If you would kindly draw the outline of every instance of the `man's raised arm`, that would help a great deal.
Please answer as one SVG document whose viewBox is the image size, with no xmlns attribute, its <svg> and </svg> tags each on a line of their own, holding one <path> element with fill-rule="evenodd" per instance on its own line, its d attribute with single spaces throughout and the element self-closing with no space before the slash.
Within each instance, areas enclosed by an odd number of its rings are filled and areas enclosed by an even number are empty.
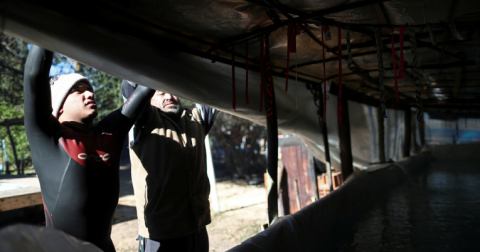
<svg viewBox="0 0 480 252">
<path fill-rule="evenodd" d="M 27 135 L 30 135 L 39 132 L 48 133 L 52 131 L 52 115 L 51 96 L 49 82 L 49 73 L 53 57 L 53 53 L 35 45 L 32 45 L 26 60 L 24 75 L 24 100 L 25 128 Z"/>
<path fill-rule="evenodd" d="M 133 92 L 127 99 L 122 108 L 122 114 L 135 121 L 147 105 L 150 104 L 150 99 L 156 91 L 144 86 L 138 85 L 136 88 L 132 87 Z M 122 84 L 122 90 L 125 85 L 131 85 L 129 84 L 125 84 L 125 79 Z"/>
</svg>

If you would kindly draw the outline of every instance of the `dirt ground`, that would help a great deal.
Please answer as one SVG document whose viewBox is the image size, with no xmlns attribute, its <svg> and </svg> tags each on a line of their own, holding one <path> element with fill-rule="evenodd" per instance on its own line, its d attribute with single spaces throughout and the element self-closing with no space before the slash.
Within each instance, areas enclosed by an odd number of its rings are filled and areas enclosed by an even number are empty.
<svg viewBox="0 0 480 252">
<path fill-rule="evenodd" d="M 220 211 L 219 213 L 212 213 L 212 223 L 207 226 L 210 244 L 210 251 L 215 252 L 225 251 L 239 244 L 246 239 L 259 232 L 261 225 L 267 222 L 266 193 L 264 185 L 249 185 L 242 181 L 223 181 L 216 184 Z M 138 237 L 137 222 L 137 218 L 129 167 L 122 167 L 120 174 L 121 182 L 120 198 L 118 207 L 115 214 L 114 223 L 111 236 L 117 251 L 117 252 L 138 251 L 138 243 L 135 239 Z"/>
</svg>

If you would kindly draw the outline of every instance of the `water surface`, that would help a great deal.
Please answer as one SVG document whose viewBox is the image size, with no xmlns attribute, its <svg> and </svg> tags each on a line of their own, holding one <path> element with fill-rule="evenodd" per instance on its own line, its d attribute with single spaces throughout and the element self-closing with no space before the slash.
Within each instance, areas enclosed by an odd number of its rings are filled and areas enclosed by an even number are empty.
<svg viewBox="0 0 480 252">
<path fill-rule="evenodd" d="M 408 180 L 402 185 L 396 188 L 383 199 L 376 203 L 369 212 L 360 219 L 351 230 L 344 230 L 339 243 L 335 245 L 337 251 L 480 251 L 480 164 L 474 163 L 434 162 L 428 167 L 425 172 Z"/>
</svg>

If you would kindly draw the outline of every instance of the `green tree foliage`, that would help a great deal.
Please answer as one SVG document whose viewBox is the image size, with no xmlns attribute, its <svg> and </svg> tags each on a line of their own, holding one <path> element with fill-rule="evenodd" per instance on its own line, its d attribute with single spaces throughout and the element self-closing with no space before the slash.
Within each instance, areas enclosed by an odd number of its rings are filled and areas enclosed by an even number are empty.
<svg viewBox="0 0 480 252">
<path fill-rule="evenodd" d="M 23 125 L 10 125 L 10 131 L 15 144 L 17 154 L 17 158 L 22 162 L 26 162 L 25 165 L 29 165 L 31 162 L 31 155 L 29 146 Z M 23 105 L 14 105 L 1 101 L 0 104 L 0 121 L 2 122 L 5 120 L 17 118 L 23 118 Z M 13 151 L 12 144 L 8 136 L 6 127 L 0 127 L 0 141 L 4 139 L 5 141 L 7 152 L 9 162 L 13 165 L 15 165 L 15 161 Z M 4 158 L 3 153 L 0 153 L 0 159 L 3 160 Z"/>
<path fill-rule="evenodd" d="M 216 172 L 220 172 L 218 166 L 223 167 L 225 176 L 243 178 L 247 179 L 252 176 L 256 175 L 260 175 L 264 173 L 266 168 L 266 159 L 264 153 L 264 146 L 262 146 L 263 140 L 266 136 L 266 128 L 245 119 L 226 113 L 220 113 L 217 118 L 215 123 L 210 132 L 213 144 L 212 149 L 212 154 L 216 167 Z"/>
<path fill-rule="evenodd" d="M 219 113 L 215 122 L 209 133 L 212 152 L 212 156 L 215 168 L 216 176 L 225 177 L 233 177 L 245 179 L 258 175 L 262 176 L 266 168 L 266 158 L 264 154 L 264 146 L 262 146 L 266 137 L 266 128 L 262 126 L 242 118 L 226 113 Z M 195 104 L 194 102 L 180 98 L 182 105 L 187 106 Z"/>
<path fill-rule="evenodd" d="M 0 35 L 1 46 L 0 51 L 0 92 L 1 101 L 13 105 L 23 105 L 23 74 L 25 62 L 28 52 L 27 43 L 7 35 Z"/>
<path fill-rule="evenodd" d="M 23 74 L 26 57 L 28 53 L 28 44 L 25 42 L 7 35 L 0 35 L 0 50 L 0 122 L 10 119 L 23 118 Z M 30 160 L 30 151 L 23 124 L 10 126 L 10 130 L 16 146 L 18 160 Z M 7 152 L 9 161 L 12 165 L 16 165 L 13 152 L 12 144 L 7 134 L 6 127 L 2 126 L 0 129 L 0 140 L 5 139 Z M 3 162 L 3 151 L 0 158 Z"/>
</svg>

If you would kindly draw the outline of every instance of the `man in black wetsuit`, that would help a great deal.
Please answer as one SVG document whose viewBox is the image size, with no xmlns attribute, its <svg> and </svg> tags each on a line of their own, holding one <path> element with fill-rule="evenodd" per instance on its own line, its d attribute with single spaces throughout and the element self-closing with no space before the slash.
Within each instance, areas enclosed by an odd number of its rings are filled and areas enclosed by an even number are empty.
<svg viewBox="0 0 480 252">
<path fill-rule="evenodd" d="M 128 101 L 119 109 L 109 114 L 95 126 L 92 121 L 97 115 L 97 109 L 91 83 L 84 77 L 77 74 L 64 75 L 52 78 L 49 85 L 48 79 L 53 53 L 32 44 L 26 63 L 24 79 L 25 115 L 25 128 L 32 152 L 33 163 L 39 179 L 43 198 L 47 226 L 61 230 L 77 238 L 93 243 L 101 249 L 108 252 L 115 251 L 110 235 L 114 212 L 118 203 L 119 191 L 119 163 L 122 145 L 139 112 L 147 105 L 154 91 L 145 87 L 138 88 Z"/>
<path fill-rule="evenodd" d="M 150 105 L 135 124 L 133 137 L 130 146 L 130 154 L 132 170 L 132 180 L 136 201 L 139 231 L 139 252 L 208 252 L 209 248 L 208 236 L 206 227 L 211 221 L 209 199 L 210 186 L 207 175 L 205 143 L 205 138 L 213 124 L 218 111 L 203 105 L 189 106 L 183 106 L 175 95 L 156 90 Z M 122 85 L 122 94 L 127 98 L 133 95 L 135 84 L 124 81 Z"/>
</svg>

